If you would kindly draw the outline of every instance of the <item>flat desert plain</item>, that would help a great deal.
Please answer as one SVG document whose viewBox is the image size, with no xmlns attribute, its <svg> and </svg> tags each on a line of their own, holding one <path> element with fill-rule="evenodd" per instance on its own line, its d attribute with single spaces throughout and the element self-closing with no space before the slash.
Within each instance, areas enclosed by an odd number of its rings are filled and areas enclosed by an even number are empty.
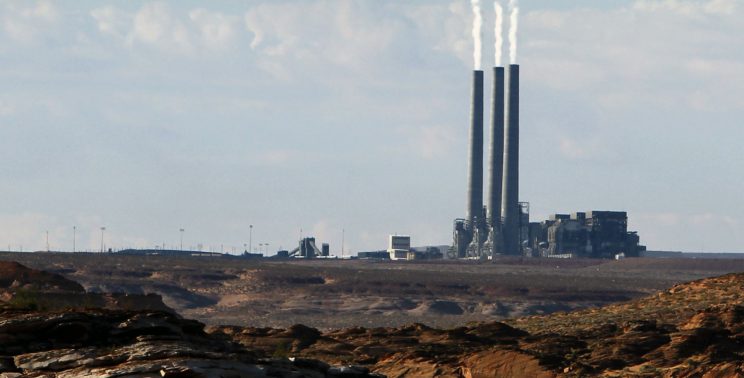
<svg viewBox="0 0 744 378">
<path fill-rule="evenodd" d="M 638 258 L 615 261 L 580 259 L 576 260 L 503 258 L 492 261 L 445 261 L 301 260 L 242 259 L 230 257 L 148 256 L 84 253 L 8 253 L 0 253 L 0 260 L 16 261 L 29 267 L 60 274 L 83 285 L 90 292 L 160 294 L 167 305 L 185 317 L 199 320 L 209 325 L 233 325 L 257 327 L 287 327 L 294 324 L 302 324 L 321 329 L 392 326 L 421 323 L 436 327 L 453 327 L 476 321 L 487 321 L 595 307 L 642 297 L 682 282 L 744 270 L 744 259 L 658 259 Z"/>
</svg>

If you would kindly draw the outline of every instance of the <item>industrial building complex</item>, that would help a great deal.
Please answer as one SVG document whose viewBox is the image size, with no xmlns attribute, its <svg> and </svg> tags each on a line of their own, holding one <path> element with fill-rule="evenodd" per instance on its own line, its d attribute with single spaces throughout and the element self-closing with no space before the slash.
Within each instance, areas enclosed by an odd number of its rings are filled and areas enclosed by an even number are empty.
<svg viewBox="0 0 744 378">
<path fill-rule="evenodd" d="M 501 255 L 544 257 L 590 257 L 605 258 L 638 256 L 645 248 L 639 245 L 638 233 L 627 231 L 627 212 L 607 211 L 578 212 L 571 214 L 556 214 L 542 222 L 529 222 L 529 203 L 519 201 L 519 65 L 510 64 L 507 73 L 504 67 L 493 67 L 493 89 L 491 109 L 490 148 L 487 206 L 483 204 L 484 170 L 484 71 L 478 70 L 473 71 L 473 80 L 468 165 L 468 180 L 465 218 L 454 220 L 453 243 L 447 255 L 451 258 L 486 259 Z"/>
<path fill-rule="evenodd" d="M 514 63 L 502 68 L 498 64 L 493 69 L 492 99 L 490 113 L 490 137 L 488 167 L 488 181 L 484 180 L 484 72 L 477 68 L 473 72 L 469 140 L 466 209 L 465 217 L 454 220 L 452 245 L 443 249 L 437 246 L 412 248 L 410 235 L 390 235 L 387 250 L 359 252 L 357 257 L 365 259 L 411 260 L 444 258 L 457 259 L 493 259 L 498 256 L 546 257 L 555 258 L 618 258 L 639 256 L 646 248 L 639 244 L 639 234 L 628 230 L 628 214 L 622 211 L 591 211 L 552 215 L 547 221 L 530 222 L 530 204 L 519 201 L 520 102 L 520 66 Z M 290 251 L 282 250 L 277 253 L 278 258 L 331 258 L 329 245 L 324 243 L 318 248 L 313 237 L 300 239 L 298 247 Z M 484 194 L 484 185 L 489 190 Z"/>
</svg>

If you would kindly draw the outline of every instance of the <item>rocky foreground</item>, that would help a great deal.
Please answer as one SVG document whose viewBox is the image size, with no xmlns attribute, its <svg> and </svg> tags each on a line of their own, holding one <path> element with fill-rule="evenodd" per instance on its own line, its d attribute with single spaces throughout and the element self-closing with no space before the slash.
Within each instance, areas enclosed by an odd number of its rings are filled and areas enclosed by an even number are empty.
<svg viewBox="0 0 744 378">
<path fill-rule="evenodd" d="M 70 377 L 350 377 L 374 377 L 367 368 L 348 366 L 331 366 L 321 361 L 283 356 L 265 358 L 236 343 L 207 334 L 201 322 L 184 319 L 166 308 L 157 296 L 90 294 L 83 291 L 81 286 L 58 275 L 32 270 L 15 263 L 0 262 L 0 296 L 4 299 L 0 307 L 0 377 Z M 68 308 L 62 301 L 70 301 L 77 309 Z"/>
<path fill-rule="evenodd" d="M 6 310 L 0 314 L 0 369 L 0 377 L 175 377 L 371 377 L 366 368 L 332 367 L 320 361 L 281 358 L 263 359 L 241 346 L 212 337 L 204 332 L 202 323 L 183 319 L 174 314 L 165 312 L 95 310 L 40 313 L 36 312 Z"/>
<path fill-rule="evenodd" d="M 14 263 L 0 263 L 0 377 L 28 376 L 33 377 L 370 377 L 576 377 L 744 377 L 744 274 L 733 274 L 677 285 L 666 291 L 631 302 L 574 312 L 521 318 L 502 322 L 475 323 L 453 329 L 436 329 L 420 324 L 391 328 L 352 328 L 322 331 L 299 324 L 285 329 L 226 326 L 207 327 L 197 321 L 184 319 L 159 302 L 157 296 L 97 294 L 86 293 L 79 285 L 60 276 L 32 270 Z"/>
</svg>

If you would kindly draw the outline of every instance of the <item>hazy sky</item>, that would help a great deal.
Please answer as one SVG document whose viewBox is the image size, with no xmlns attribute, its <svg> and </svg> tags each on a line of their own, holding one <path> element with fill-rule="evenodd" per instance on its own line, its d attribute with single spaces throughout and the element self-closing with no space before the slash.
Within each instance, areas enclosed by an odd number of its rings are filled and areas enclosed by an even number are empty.
<svg viewBox="0 0 744 378">
<path fill-rule="evenodd" d="M 343 227 L 347 251 L 383 249 L 389 233 L 411 234 L 414 245 L 451 243 L 452 220 L 465 214 L 466 164 L 472 48 L 470 1 L 79 1 L 0 1 L 0 248 L 45 249 L 45 231 L 49 230 L 51 249 L 72 249 L 72 226 L 78 229 L 78 249 L 98 249 L 103 225 L 107 247 L 178 246 L 180 228 L 184 228 L 184 246 L 242 251 L 253 223 L 253 244 L 270 243 L 270 249 L 294 247 L 302 229 L 339 251 Z M 532 220 L 541 220 L 551 213 L 593 209 L 629 211 L 631 227 L 651 249 L 726 251 L 744 251 L 744 148 L 744 0 L 590 1 L 523 0 L 521 6 L 518 61 L 521 66 L 521 200 L 531 202 Z M 485 38 L 483 67 L 493 66 L 493 2 L 483 1 Z"/>
</svg>

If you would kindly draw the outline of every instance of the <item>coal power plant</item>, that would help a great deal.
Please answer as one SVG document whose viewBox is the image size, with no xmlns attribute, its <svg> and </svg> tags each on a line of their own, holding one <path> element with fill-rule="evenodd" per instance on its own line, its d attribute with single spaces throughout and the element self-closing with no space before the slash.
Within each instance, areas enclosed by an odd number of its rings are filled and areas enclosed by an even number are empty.
<svg viewBox="0 0 744 378">
<path fill-rule="evenodd" d="M 520 128 L 519 115 L 520 65 L 512 64 L 507 67 L 494 67 L 491 109 L 491 119 L 488 167 L 488 190 L 486 207 L 483 199 L 484 175 L 484 71 L 473 70 L 469 140 L 466 216 L 455 220 L 453 230 L 453 244 L 448 254 L 449 258 L 472 259 L 488 259 L 497 256 L 560 257 L 562 258 L 581 257 L 612 258 L 637 256 L 646 248 L 640 245 L 638 234 L 627 230 L 627 212 L 599 211 L 577 212 L 570 215 L 557 214 L 545 221 L 531 223 L 529 217 L 529 203 L 519 201 L 519 160 Z"/>
<path fill-rule="evenodd" d="M 509 65 L 507 76 L 504 67 L 493 67 L 493 93 L 491 107 L 491 128 L 488 191 L 488 200 L 487 207 L 483 207 L 484 94 L 484 72 L 478 69 L 473 72 L 472 102 L 468 168 L 468 181 L 466 215 L 466 219 L 456 219 L 454 224 L 453 257 L 462 258 L 483 258 L 496 255 L 520 255 L 520 220 L 522 213 L 518 198 L 519 150 L 519 65 Z M 508 78 L 508 94 L 504 89 Z"/>
</svg>

